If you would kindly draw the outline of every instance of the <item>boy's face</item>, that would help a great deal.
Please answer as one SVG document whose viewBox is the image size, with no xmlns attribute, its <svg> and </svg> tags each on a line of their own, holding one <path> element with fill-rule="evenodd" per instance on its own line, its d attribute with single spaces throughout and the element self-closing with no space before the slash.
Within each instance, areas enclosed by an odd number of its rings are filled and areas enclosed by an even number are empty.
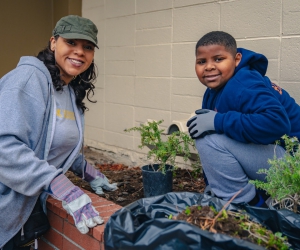
<svg viewBox="0 0 300 250">
<path fill-rule="evenodd" d="M 242 54 L 238 53 L 234 56 L 230 52 L 226 50 L 224 46 L 215 44 L 215 45 L 200 46 L 197 48 L 195 69 L 197 76 L 201 83 L 209 88 L 217 90 L 224 86 L 231 77 L 233 76 L 235 68 L 241 60 Z"/>
</svg>

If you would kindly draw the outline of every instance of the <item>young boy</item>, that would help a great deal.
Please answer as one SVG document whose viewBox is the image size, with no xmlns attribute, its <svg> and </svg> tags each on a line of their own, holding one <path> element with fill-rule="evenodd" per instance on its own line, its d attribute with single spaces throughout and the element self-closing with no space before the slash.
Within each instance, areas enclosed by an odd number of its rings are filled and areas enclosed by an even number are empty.
<svg viewBox="0 0 300 250">
<path fill-rule="evenodd" d="M 254 179 L 265 180 L 265 175 L 257 174 L 258 169 L 269 169 L 268 159 L 273 159 L 274 154 L 279 158 L 285 154 L 284 144 L 275 146 L 275 140 L 280 140 L 283 135 L 295 136 L 300 138 L 300 107 L 288 93 L 272 82 L 265 75 L 267 70 L 268 60 L 264 55 L 237 47 L 235 39 L 229 34 L 221 31 L 213 31 L 203 36 L 196 44 L 196 58 L 195 71 L 200 82 L 207 87 L 203 100 L 202 109 L 195 111 L 196 115 L 188 120 L 187 124 L 191 137 L 196 139 L 196 146 L 200 156 L 201 162 L 211 190 L 221 199 L 228 200 L 237 192 L 242 189 L 241 193 L 235 198 L 234 203 L 248 203 L 249 205 L 266 207 L 265 201 L 252 184 L 247 182 Z"/>
</svg>

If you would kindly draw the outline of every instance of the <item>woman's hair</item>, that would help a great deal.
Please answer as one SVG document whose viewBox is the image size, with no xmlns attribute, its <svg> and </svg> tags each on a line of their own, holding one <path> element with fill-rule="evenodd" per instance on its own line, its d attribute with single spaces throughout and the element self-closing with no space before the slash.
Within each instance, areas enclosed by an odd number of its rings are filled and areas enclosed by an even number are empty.
<svg viewBox="0 0 300 250">
<path fill-rule="evenodd" d="M 220 45 L 224 46 L 226 50 L 232 54 L 234 56 L 236 55 L 237 51 L 237 47 L 236 40 L 229 34 L 225 32 L 221 31 L 213 31 L 206 34 L 201 38 L 199 40 L 196 45 L 196 55 L 198 47 L 202 46 L 215 45 Z"/>
<path fill-rule="evenodd" d="M 96 67 L 93 61 L 89 68 L 74 79 L 70 83 L 70 85 L 74 90 L 76 98 L 76 103 L 83 112 L 88 109 L 83 101 L 86 95 L 88 100 L 93 103 L 97 102 L 90 99 L 90 95 L 94 96 L 94 90 L 95 86 L 93 84 L 97 76 L 95 71 Z M 62 91 L 65 83 L 61 78 L 60 73 L 60 69 L 56 65 L 55 56 L 54 58 L 54 53 L 50 48 L 50 40 L 48 46 L 44 49 L 39 52 L 37 56 L 39 60 L 43 61 L 50 73 L 54 87 L 56 91 Z M 58 36 L 54 37 L 57 41 Z"/>
</svg>

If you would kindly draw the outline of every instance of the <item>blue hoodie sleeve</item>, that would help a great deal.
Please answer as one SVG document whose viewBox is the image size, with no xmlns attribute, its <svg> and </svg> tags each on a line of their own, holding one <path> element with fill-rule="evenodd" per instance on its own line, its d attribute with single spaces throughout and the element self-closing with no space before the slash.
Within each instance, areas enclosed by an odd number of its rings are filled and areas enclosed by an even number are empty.
<svg viewBox="0 0 300 250">
<path fill-rule="evenodd" d="M 223 113 L 221 109 L 216 116 L 214 122 L 215 128 L 218 133 L 224 133 L 228 136 L 238 141 L 247 143 L 268 144 L 273 143 L 285 134 L 290 134 L 291 127 L 289 119 L 285 109 L 278 99 L 273 94 L 266 85 L 262 77 L 258 76 L 255 71 L 243 70 L 236 73 L 239 75 L 230 80 L 231 91 L 235 91 L 236 94 L 228 95 L 226 101 L 230 102 L 232 106 L 227 109 L 229 110 Z M 243 81 L 252 82 L 245 87 Z"/>
</svg>

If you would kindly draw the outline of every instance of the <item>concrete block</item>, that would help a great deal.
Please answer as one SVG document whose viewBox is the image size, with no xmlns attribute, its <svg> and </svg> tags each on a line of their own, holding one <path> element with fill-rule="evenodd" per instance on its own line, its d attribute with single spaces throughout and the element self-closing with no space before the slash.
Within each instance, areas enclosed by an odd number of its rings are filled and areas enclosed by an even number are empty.
<svg viewBox="0 0 300 250">
<path fill-rule="evenodd" d="M 125 60 L 123 61 L 106 61 L 105 64 L 105 71 L 106 75 L 126 76 L 133 76 L 135 73 L 135 65 L 134 61 Z"/>
<path fill-rule="evenodd" d="M 221 18 L 220 22 L 221 26 L 220 30 L 226 31 L 232 35 L 237 38 L 266 37 L 271 36 L 280 36 L 281 0 L 271 0 L 267 1 L 255 0 L 240 0 L 238 1 L 227 1 L 221 2 Z"/>
<path fill-rule="evenodd" d="M 105 98 L 106 102 L 118 104 L 134 105 L 134 78 L 132 77 L 127 77 L 121 76 L 123 77 L 113 76 L 106 76 L 105 94 Z"/>
<path fill-rule="evenodd" d="M 138 30 L 147 29 L 160 28 L 167 27 L 171 27 L 172 25 L 172 10 L 162 10 L 164 11 L 159 11 L 141 14 L 136 15 L 136 29 Z"/>
<path fill-rule="evenodd" d="M 104 6 L 93 7 L 95 8 L 82 9 L 82 16 L 89 19 L 94 22 L 98 29 L 99 32 L 99 28 L 102 28 L 99 26 L 99 22 L 104 21 L 105 21 L 105 6 L 103 5 Z"/>
<path fill-rule="evenodd" d="M 170 28 L 158 28 L 156 29 L 152 29 L 140 30 L 136 31 L 136 45 L 147 45 L 162 44 L 171 43 L 172 35 L 172 29 Z"/>
<path fill-rule="evenodd" d="M 175 9 L 177 7 L 183 7 L 185 6 L 194 5 L 208 3 L 218 2 L 218 0 L 174 0 L 174 5 Z"/>
<path fill-rule="evenodd" d="M 105 144 L 113 146 L 115 146 L 128 149 L 129 150 L 136 149 L 134 148 L 133 147 L 133 137 L 129 135 L 125 134 L 115 133 L 116 132 L 105 131 L 104 134 L 104 140 Z M 125 126 L 124 128 L 126 128 Z"/>
<path fill-rule="evenodd" d="M 285 35 L 292 35 L 296 34 L 299 35 L 300 33 L 300 29 L 299 25 L 300 19 L 300 7 L 299 0 L 290 0 L 286 1 L 283 1 L 282 4 L 283 8 L 282 21 L 282 34 Z"/>
<path fill-rule="evenodd" d="M 93 92 L 95 93 L 94 97 L 89 98 L 94 101 L 98 101 L 96 103 L 92 103 L 87 100 L 85 100 L 85 102 L 86 106 L 90 109 L 85 113 L 85 124 L 91 126 L 100 128 L 104 128 L 104 109 L 103 96 L 104 92 L 103 89 L 98 89 Z"/>
<path fill-rule="evenodd" d="M 106 19 L 106 38 L 105 42 L 107 46 L 130 46 L 134 45 L 135 29 L 135 16 L 126 16 L 128 17 L 123 17 L 108 19 Z"/>
<path fill-rule="evenodd" d="M 105 130 L 107 131 L 119 133 L 123 133 L 124 128 L 132 127 L 133 125 L 134 112 L 134 108 L 130 106 L 126 105 L 118 104 L 106 103 L 105 106 Z M 105 138 L 106 142 L 107 138 Z"/>
<path fill-rule="evenodd" d="M 172 7 L 172 0 L 166 0 L 160 1 L 162 0 L 150 0 L 152 1 L 146 0 L 136 0 L 136 13 L 142 13 L 147 12 L 158 11 L 166 9 L 171 9 Z"/>
<path fill-rule="evenodd" d="M 193 112 L 197 109 L 201 108 L 202 104 L 202 98 L 196 97 L 191 97 L 183 96 L 173 95 L 171 101 L 172 99 L 172 112 L 178 112 L 185 113 L 189 114 Z"/>
<path fill-rule="evenodd" d="M 282 39 L 281 50 L 280 71 L 280 79 L 282 82 L 289 81 L 298 82 L 299 80 L 299 66 L 300 44 L 300 37 L 295 37 L 293 38 L 284 38 Z"/>
<path fill-rule="evenodd" d="M 199 40 L 203 35 L 210 31 L 219 29 L 219 25 L 220 7 L 218 3 L 211 3 L 213 4 L 191 6 L 182 8 L 174 9 L 173 26 L 173 42 L 191 42 L 191 41 L 195 42 Z"/>
<path fill-rule="evenodd" d="M 161 110 L 170 110 L 170 95 L 171 91 L 170 86 L 170 79 L 162 78 L 137 78 L 135 86 L 135 106 L 142 107 L 151 108 Z"/>
<path fill-rule="evenodd" d="M 135 110 L 135 122 L 138 124 L 147 122 L 147 119 L 157 120 L 164 120 L 163 125 L 166 126 L 170 123 L 170 111 L 158 110 L 159 109 L 144 108 L 136 107 Z"/>
<path fill-rule="evenodd" d="M 193 78 L 176 78 L 172 80 L 172 94 L 175 95 L 190 96 L 197 97 L 201 97 L 203 96 L 206 89 L 206 86 L 205 86 L 199 81 L 197 77 Z"/>
<path fill-rule="evenodd" d="M 85 128 L 84 136 L 85 140 L 91 140 L 95 141 L 99 143 L 103 143 L 104 141 L 104 134 L 103 129 L 100 129 L 92 126 L 86 125 Z"/>
<path fill-rule="evenodd" d="M 299 104 L 300 102 L 300 82 L 299 80 L 296 82 L 282 82 L 279 84 L 281 88 L 282 88 L 288 92 L 292 98 L 294 98 L 297 103 Z"/>
<path fill-rule="evenodd" d="M 251 39 L 247 40 L 241 39 L 243 40 L 237 40 L 237 46 L 240 47 L 260 53 L 266 56 L 268 60 L 274 59 L 278 60 L 279 59 L 280 49 L 280 38 L 268 38 L 264 39 Z"/>
<path fill-rule="evenodd" d="M 105 51 L 105 60 L 108 61 L 117 61 L 132 60 L 132 62 L 135 58 L 135 53 L 134 48 L 133 46 L 125 47 L 112 47 L 106 46 Z"/>
<path fill-rule="evenodd" d="M 123 16 L 133 15 L 135 12 L 135 0 L 125 0 L 127 1 L 121 0 L 108 0 L 110 1 L 105 1 L 105 12 L 106 18 L 118 17 Z"/>
<path fill-rule="evenodd" d="M 91 8 L 97 9 L 102 6 L 104 6 L 104 0 L 82 0 L 82 10 L 92 9 Z"/>
<path fill-rule="evenodd" d="M 183 44 L 173 44 L 172 49 L 172 76 L 175 77 L 185 77 L 183 78 L 192 77 L 192 78 L 196 77 L 195 68 L 195 47 L 196 43 L 185 43 Z"/>
<path fill-rule="evenodd" d="M 105 72 L 104 65 L 104 60 L 105 56 L 104 51 L 104 47 L 102 46 L 101 48 L 100 46 L 98 50 L 97 48 L 95 53 L 94 60 L 94 61 L 97 68 L 98 72 L 103 74 Z"/>
<path fill-rule="evenodd" d="M 194 111 L 197 109 L 194 110 L 189 113 L 173 112 L 171 114 L 171 120 L 173 121 L 184 120 L 188 121 L 188 120 L 193 112 L 194 115 Z M 201 105 L 198 107 L 201 108 Z"/>
<path fill-rule="evenodd" d="M 268 67 L 266 74 L 266 76 L 268 76 L 269 77 L 271 81 L 279 81 L 279 60 L 269 60 Z"/>
<path fill-rule="evenodd" d="M 96 89 L 95 91 L 97 91 L 97 89 L 103 89 L 104 87 L 104 75 L 99 73 L 96 79 L 96 83 L 95 81 L 94 85 Z"/>
<path fill-rule="evenodd" d="M 159 45 L 155 46 L 144 46 L 136 47 L 135 54 L 136 52 L 136 76 L 149 77 L 169 77 L 171 69 L 171 45 Z"/>
</svg>

